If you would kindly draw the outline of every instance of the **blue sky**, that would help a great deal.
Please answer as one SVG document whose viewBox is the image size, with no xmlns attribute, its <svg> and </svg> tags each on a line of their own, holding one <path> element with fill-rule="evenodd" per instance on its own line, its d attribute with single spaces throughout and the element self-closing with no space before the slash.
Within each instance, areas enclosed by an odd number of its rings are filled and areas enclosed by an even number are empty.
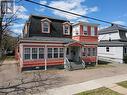
<svg viewBox="0 0 127 95">
<path fill-rule="evenodd" d="M 125 25 L 127 25 L 127 0 L 32 0 L 34 1 L 54 7 L 69 11 L 74 12 L 79 14 L 88 16 L 93 17 L 104 20 L 120 24 Z M 100 24 L 100 28 L 106 27 L 111 25 L 100 22 L 83 18 L 68 14 L 64 13 L 54 10 L 50 9 L 37 5 L 21 0 L 23 1 L 15 5 L 15 10 L 17 9 L 21 10 L 17 13 L 17 18 L 19 18 L 19 20 L 11 27 L 13 31 L 20 34 L 21 33 L 22 33 L 23 26 L 26 21 L 27 20 L 28 20 L 29 15 L 34 14 L 39 15 L 43 15 L 50 16 L 58 18 L 67 19 L 71 21 L 72 22 L 82 21 L 86 21 L 94 23 Z"/>
</svg>

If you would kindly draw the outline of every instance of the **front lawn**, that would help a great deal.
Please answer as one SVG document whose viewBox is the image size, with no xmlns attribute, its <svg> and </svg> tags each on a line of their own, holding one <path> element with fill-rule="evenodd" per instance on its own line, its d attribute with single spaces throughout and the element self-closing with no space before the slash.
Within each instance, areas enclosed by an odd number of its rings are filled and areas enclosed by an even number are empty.
<svg viewBox="0 0 127 95">
<path fill-rule="evenodd" d="M 119 84 L 117 85 L 127 88 L 127 81 L 124 81 L 116 84 Z"/>
<path fill-rule="evenodd" d="M 88 91 L 82 92 L 74 95 L 123 95 L 121 94 L 120 94 L 107 88 L 103 87 L 100 88 Z"/>
</svg>

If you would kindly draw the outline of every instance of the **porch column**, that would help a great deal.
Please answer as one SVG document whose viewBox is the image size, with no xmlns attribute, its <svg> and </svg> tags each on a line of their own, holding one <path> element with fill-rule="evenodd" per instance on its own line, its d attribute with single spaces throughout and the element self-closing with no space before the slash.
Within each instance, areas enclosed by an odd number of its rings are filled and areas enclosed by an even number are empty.
<svg viewBox="0 0 127 95">
<path fill-rule="evenodd" d="M 98 47 L 96 47 L 96 67 L 98 64 Z"/>
<path fill-rule="evenodd" d="M 47 70 L 47 45 L 45 45 L 44 52 L 45 64 L 45 70 Z"/>
<path fill-rule="evenodd" d="M 66 68 L 66 56 L 67 46 L 65 46 L 64 49 L 64 68 Z"/>
</svg>

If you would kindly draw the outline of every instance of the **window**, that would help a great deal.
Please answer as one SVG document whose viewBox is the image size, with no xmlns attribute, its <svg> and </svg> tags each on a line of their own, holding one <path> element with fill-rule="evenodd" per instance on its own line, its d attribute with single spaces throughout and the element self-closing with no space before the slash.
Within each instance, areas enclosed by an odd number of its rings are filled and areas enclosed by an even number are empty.
<svg viewBox="0 0 127 95">
<path fill-rule="evenodd" d="M 58 58 L 58 48 L 54 48 L 54 58 Z"/>
<path fill-rule="evenodd" d="M 94 56 L 98 55 L 96 53 L 96 48 L 93 48 L 93 56 Z"/>
<path fill-rule="evenodd" d="M 84 48 L 83 50 L 83 54 L 81 55 L 86 56 L 87 56 L 87 51 L 86 53 L 87 49 L 88 48 Z"/>
<path fill-rule="evenodd" d="M 106 47 L 106 52 L 109 52 L 109 47 Z"/>
<path fill-rule="evenodd" d="M 94 27 L 91 27 L 91 36 L 95 36 L 95 31 Z"/>
<path fill-rule="evenodd" d="M 30 48 L 24 48 L 24 58 L 25 60 L 30 59 Z"/>
<path fill-rule="evenodd" d="M 60 48 L 60 53 L 59 57 L 62 58 L 64 57 L 64 49 L 62 48 Z"/>
<path fill-rule="evenodd" d="M 92 49 L 88 48 L 88 56 L 92 55 L 91 54 L 91 50 Z"/>
<path fill-rule="evenodd" d="M 48 58 L 52 58 L 53 57 L 52 55 L 53 51 L 52 53 L 52 48 L 48 48 Z"/>
<path fill-rule="evenodd" d="M 84 25 L 83 28 L 84 34 L 87 35 L 87 26 Z"/>
<path fill-rule="evenodd" d="M 39 48 L 39 59 L 43 59 L 44 57 L 44 48 Z"/>
<path fill-rule="evenodd" d="M 68 25 L 64 25 L 63 28 L 63 33 L 66 35 L 70 35 L 70 26 Z"/>
<path fill-rule="evenodd" d="M 45 33 L 49 33 L 50 31 L 50 26 L 49 22 L 45 21 L 43 22 L 42 23 L 42 32 Z"/>
<path fill-rule="evenodd" d="M 37 48 L 32 48 L 32 59 L 37 59 Z"/>
</svg>

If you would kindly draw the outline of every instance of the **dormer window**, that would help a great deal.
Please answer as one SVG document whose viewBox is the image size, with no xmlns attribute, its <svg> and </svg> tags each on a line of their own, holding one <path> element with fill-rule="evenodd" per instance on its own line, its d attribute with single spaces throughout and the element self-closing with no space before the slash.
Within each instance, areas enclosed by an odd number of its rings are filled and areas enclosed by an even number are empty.
<svg viewBox="0 0 127 95">
<path fill-rule="evenodd" d="M 70 35 L 70 23 L 69 22 L 65 22 L 64 24 L 63 22 L 63 34 L 66 35 Z"/>
<path fill-rule="evenodd" d="M 42 27 L 42 33 L 50 33 L 50 25 L 51 21 L 47 19 L 43 19 L 42 21 L 41 19 Z"/>
</svg>

